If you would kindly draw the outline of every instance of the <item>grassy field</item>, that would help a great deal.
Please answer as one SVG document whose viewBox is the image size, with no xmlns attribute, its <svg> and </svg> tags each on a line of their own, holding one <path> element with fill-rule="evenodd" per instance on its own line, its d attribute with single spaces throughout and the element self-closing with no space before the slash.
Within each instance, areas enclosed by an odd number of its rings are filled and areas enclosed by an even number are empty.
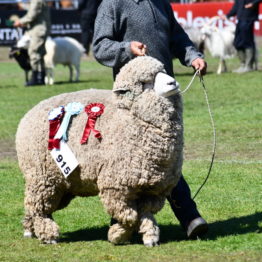
<svg viewBox="0 0 262 262">
<path fill-rule="evenodd" d="M 14 140 L 16 129 L 20 119 L 29 109 L 40 101 L 56 94 L 90 88 L 103 88 L 110 89 L 112 85 L 111 70 L 98 64 L 92 59 L 84 59 L 82 65 L 81 82 L 72 84 L 65 81 L 68 77 L 67 69 L 61 66 L 56 67 L 56 84 L 52 86 L 30 87 L 23 87 L 24 74 L 15 62 L 5 61 L 0 64 L 0 215 L 0 261 L 11 262 L 81 262 L 111 261 L 134 262 L 139 261 L 146 262 L 197 261 L 195 262 L 232 261 L 238 262 L 247 261 L 262 261 L 262 185 L 261 181 L 262 177 L 262 82 L 261 71 L 240 75 L 228 73 L 219 76 L 215 74 L 216 60 L 207 57 L 209 64 L 209 72 L 204 78 L 216 125 L 217 141 L 215 164 L 209 180 L 196 199 L 200 211 L 209 224 L 209 232 L 203 240 L 187 241 L 185 235 L 167 204 L 156 216 L 161 232 L 161 246 L 153 248 L 147 248 L 142 245 L 140 236 L 135 235 L 130 245 L 114 246 L 107 241 L 107 234 L 109 219 L 97 197 L 87 198 L 77 198 L 65 209 L 55 213 L 54 217 L 60 226 L 62 240 L 56 245 L 42 245 L 35 239 L 23 239 L 21 221 L 23 217 L 23 198 L 24 182 L 15 157 Z M 184 94 L 185 150 L 184 174 L 194 194 L 207 174 L 212 151 L 212 130 L 201 83 L 196 79 L 189 91 Z M 184 90 L 192 76 L 192 70 L 181 66 L 174 60 L 177 79 Z M 228 68 L 232 69 L 238 66 L 237 59 L 229 60 Z"/>
</svg>

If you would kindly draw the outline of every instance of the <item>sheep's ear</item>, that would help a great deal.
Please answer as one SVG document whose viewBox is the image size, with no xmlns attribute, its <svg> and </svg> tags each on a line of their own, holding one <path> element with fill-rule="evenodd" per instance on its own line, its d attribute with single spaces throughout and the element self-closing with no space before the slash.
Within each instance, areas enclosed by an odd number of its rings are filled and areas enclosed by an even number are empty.
<svg viewBox="0 0 262 262">
<path fill-rule="evenodd" d="M 117 90 L 113 90 L 114 94 L 118 95 L 116 96 L 124 95 L 131 90 L 123 89 L 115 89 Z"/>
</svg>

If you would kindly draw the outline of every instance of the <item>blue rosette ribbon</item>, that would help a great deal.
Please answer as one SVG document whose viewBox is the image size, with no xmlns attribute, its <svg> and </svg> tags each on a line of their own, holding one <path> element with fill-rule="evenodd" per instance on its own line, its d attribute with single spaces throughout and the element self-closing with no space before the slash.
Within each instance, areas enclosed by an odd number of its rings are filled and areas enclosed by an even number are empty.
<svg viewBox="0 0 262 262">
<path fill-rule="evenodd" d="M 55 138 L 59 139 L 62 138 L 62 140 L 66 141 L 68 140 L 67 136 L 67 132 L 70 120 L 73 115 L 77 115 L 83 111 L 84 107 L 80 102 L 71 102 L 73 103 L 68 103 L 65 107 L 65 114 L 61 125 L 55 136 Z"/>
</svg>

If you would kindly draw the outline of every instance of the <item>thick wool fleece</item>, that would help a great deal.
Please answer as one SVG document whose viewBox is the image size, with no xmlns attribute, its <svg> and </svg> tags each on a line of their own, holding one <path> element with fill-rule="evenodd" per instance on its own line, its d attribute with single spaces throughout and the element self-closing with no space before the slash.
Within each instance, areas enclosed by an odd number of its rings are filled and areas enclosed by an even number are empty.
<svg viewBox="0 0 262 262">
<path fill-rule="evenodd" d="M 176 184 L 181 174 L 183 141 L 182 104 L 180 94 L 169 99 L 157 96 L 153 90 L 143 90 L 143 82 L 153 82 L 156 73 L 163 70 L 163 65 L 155 59 L 148 57 L 133 59 L 123 68 L 117 77 L 113 88 L 114 96 L 110 90 L 86 90 L 59 95 L 43 101 L 30 110 L 20 122 L 16 137 L 16 145 L 19 164 L 24 175 L 26 184 L 25 197 L 25 219 L 24 226 L 25 230 L 35 233 L 42 241 L 47 242 L 57 238 L 57 228 L 50 237 L 50 232 L 43 233 L 44 226 L 39 225 L 41 221 L 35 217 L 42 217 L 47 224 L 51 214 L 57 210 L 66 206 L 74 196 L 93 196 L 99 194 L 103 204 L 108 213 L 124 226 L 134 228 L 139 225 L 139 220 L 147 213 L 156 213 L 163 207 L 165 198 Z M 87 143 L 81 146 L 80 142 L 87 119 L 85 111 L 73 117 L 68 132 L 68 144 L 79 162 L 79 167 L 65 179 L 53 160 L 47 147 L 49 125 L 48 118 L 48 112 L 52 109 L 70 102 L 80 102 L 84 105 L 97 102 L 105 105 L 104 113 L 97 119 L 95 128 L 101 132 L 102 136 L 101 142 L 91 134 Z"/>
</svg>

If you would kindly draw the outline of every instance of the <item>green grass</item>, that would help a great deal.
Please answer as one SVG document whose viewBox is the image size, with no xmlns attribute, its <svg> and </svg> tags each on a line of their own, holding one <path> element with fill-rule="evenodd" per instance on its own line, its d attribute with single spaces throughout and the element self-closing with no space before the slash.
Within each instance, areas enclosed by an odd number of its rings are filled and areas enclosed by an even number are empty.
<svg viewBox="0 0 262 262">
<path fill-rule="evenodd" d="M 261 137 L 262 115 L 262 94 L 261 71 L 240 75 L 229 73 L 218 76 L 214 73 L 217 61 L 208 57 L 210 72 L 204 79 L 216 125 L 217 137 L 216 157 L 213 170 L 209 180 L 196 199 L 200 212 L 210 225 L 208 235 L 202 240 L 192 241 L 186 240 L 185 235 L 167 204 L 156 216 L 161 232 L 161 246 L 154 248 L 147 248 L 142 245 L 140 236 L 135 235 L 130 245 L 114 246 L 107 242 L 107 231 L 110 218 L 105 212 L 98 198 L 77 198 L 65 209 L 57 212 L 53 215 L 61 229 L 61 242 L 56 245 L 42 245 L 35 239 L 23 239 L 21 221 L 23 217 L 23 199 L 24 181 L 14 156 L 14 137 L 19 120 L 32 106 L 44 99 L 57 94 L 89 88 L 112 88 L 111 70 L 98 64 L 92 60 L 85 60 L 82 65 L 81 82 L 72 84 L 64 81 L 68 76 L 67 69 L 60 66 L 55 69 L 57 85 L 25 88 L 23 84 L 24 78 L 23 73 L 14 62 L 5 62 L 0 64 L 0 199 L 0 261 L 9 262 L 42 262 L 117 261 L 130 262 L 143 261 L 147 262 L 194 261 L 233 261 L 237 262 L 248 261 L 262 261 L 262 208 L 261 204 L 262 194 L 262 141 Z M 185 151 L 185 159 L 183 172 L 194 194 L 205 177 L 210 163 L 212 148 L 212 130 L 205 100 L 200 82 L 196 79 L 191 88 L 184 95 Z M 182 68 L 175 60 L 176 77 L 184 90 L 192 76 L 192 69 Z M 237 65 L 237 59 L 229 60 L 229 68 L 234 69 Z"/>
</svg>

